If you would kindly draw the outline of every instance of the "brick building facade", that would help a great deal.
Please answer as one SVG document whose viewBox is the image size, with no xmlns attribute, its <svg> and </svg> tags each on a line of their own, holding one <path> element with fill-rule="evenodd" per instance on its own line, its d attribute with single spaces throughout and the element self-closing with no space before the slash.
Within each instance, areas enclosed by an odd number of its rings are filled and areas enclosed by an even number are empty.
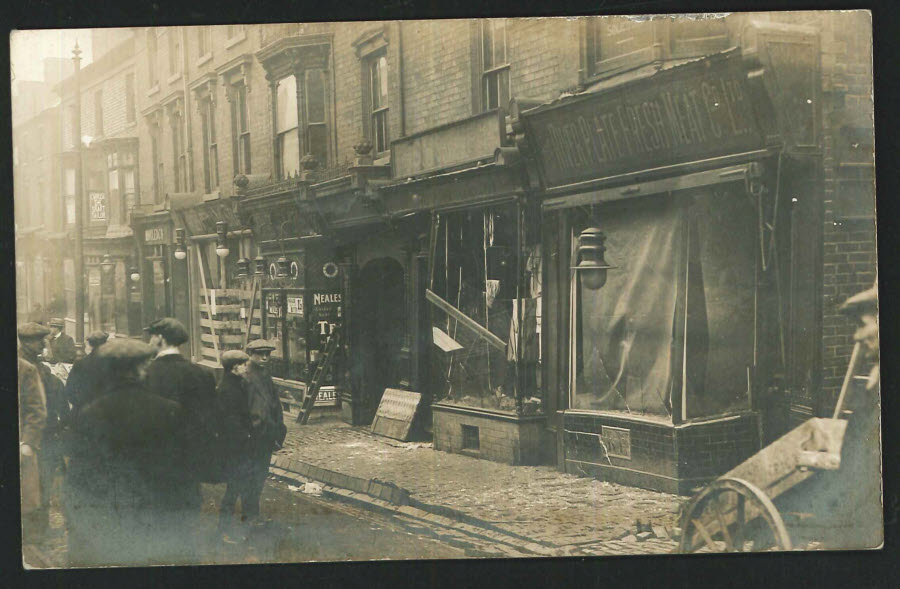
<svg viewBox="0 0 900 589">
<path fill-rule="evenodd" d="M 346 330 L 345 355 L 392 366 L 376 375 L 371 367 L 337 367 L 330 380 L 350 422 L 369 423 L 385 386 L 421 391 L 427 405 L 440 398 L 428 390 L 437 365 L 431 329 L 434 295 L 454 309 L 463 296 L 463 265 L 456 284 L 451 273 L 450 223 L 455 227 L 459 259 L 471 256 L 464 243 L 483 241 L 482 290 L 513 263 L 522 271 L 513 292 L 498 293 L 504 312 L 484 313 L 483 322 L 501 344 L 523 330 L 506 322 L 542 305 L 539 280 L 550 253 L 541 258 L 541 202 L 551 196 L 525 155 L 530 137 L 519 127 L 521 114 L 641 81 L 672 68 L 733 60 L 743 51 L 747 65 L 758 58 L 746 32 L 754 21 L 799 25 L 818 50 L 805 70 L 815 90 L 806 97 L 814 142 L 804 147 L 802 173 L 813 180 L 791 192 L 795 233 L 783 237 L 797 255 L 781 277 L 793 290 L 779 304 L 791 328 L 772 382 L 772 405 L 801 417 L 828 413 L 852 347 L 852 325 L 834 311 L 843 298 L 871 285 L 876 275 L 872 201 L 871 30 L 868 13 L 733 15 L 700 23 L 657 20 L 532 19 L 280 24 L 276 25 L 139 28 L 82 72 L 82 134 L 98 138 L 105 203 L 107 218 L 88 224 L 86 239 L 97 246 L 87 265 L 99 271 L 106 250 L 114 255 L 115 279 L 97 286 L 115 295 L 114 312 L 99 319 L 133 335 L 140 324 L 165 313 L 182 317 L 194 334 L 193 358 L 216 367 L 221 351 L 256 337 L 296 338 L 287 310 L 307 322 L 314 292 L 342 302 L 335 312 Z M 467 414 L 481 424 L 493 410 L 506 412 L 486 429 L 506 446 L 480 454 L 514 462 L 545 461 L 566 443 L 559 411 L 570 410 L 566 361 L 526 358 L 516 350 L 485 352 L 487 371 L 506 363 L 473 408 L 445 408 L 446 420 L 433 430 L 448 450 L 473 449 Z M 304 382 L 321 349 L 310 350 L 318 336 L 304 332 L 302 346 L 284 349 L 284 383 Z M 56 210 L 66 211 L 66 152 L 72 148 L 69 79 L 61 84 L 63 182 Z M 399 342 L 395 349 L 361 326 L 369 317 Z M 764 175 L 777 176 L 781 159 L 773 152 L 759 158 Z M 132 152 L 133 182 L 108 156 Z M 543 351 L 568 344 L 545 331 L 534 334 Z M 435 287 L 436 238 L 447 247 Z M 283 313 L 260 302 L 264 293 L 284 303 Z M 708 455 L 709 468 L 698 479 L 725 466 Z M 752 420 L 741 420 L 742 440 L 749 437 Z M 391 351 L 391 362 L 378 360 L 378 347 Z M 794 91 L 782 81 L 775 100 Z M 775 300 L 774 276 L 763 294 Z M 685 457 L 665 454 L 672 469 Z M 133 267 L 141 277 L 138 285 L 128 282 Z M 380 391 L 368 391 L 366 381 L 378 381 Z M 446 316 L 445 335 L 457 333 Z M 662 438 L 692 434 L 667 432 Z"/>
</svg>

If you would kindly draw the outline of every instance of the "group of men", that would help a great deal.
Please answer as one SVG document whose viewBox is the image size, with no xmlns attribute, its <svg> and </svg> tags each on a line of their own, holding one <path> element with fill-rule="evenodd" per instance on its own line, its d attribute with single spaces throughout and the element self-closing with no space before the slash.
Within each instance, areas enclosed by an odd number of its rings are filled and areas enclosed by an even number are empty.
<svg viewBox="0 0 900 589">
<path fill-rule="evenodd" d="M 154 564 L 202 561 L 195 523 L 201 509 L 200 483 L 227 483 L 220 509 L 219 537 L 226 542 L 240 542 L 248 526 L 259 524 L 259 502 L 272 452 L 282 445 L 286 432 L 278 393 L 267 369 L 273 345 L 261 339 L 249 343 L 244 351 L 227 351 L 220 360 L 225 371 L 217 387 L 212 373 L 186 359 L 178 348 L 188 342 L 188 332 L 178 320 L 166 317 L 146 327 L 149 343 L 95 332 L 86 339 L 91 352 L 74 363 L 64 386 L 44 361 L 64 362 L 68 357 L 68 343 L 43 325 L 31 322 L 19 327 L 20 450 L 22 457 L 23 543 L 39 543 L 48 529 L 50 498 L 56 479 L 63 475 L 61 502 L 69 535 L 68 550 L 70 565 L 131 563 Z M 238 498 L 245 524 L 237 526 L 233 516 Z"/>
</svg>

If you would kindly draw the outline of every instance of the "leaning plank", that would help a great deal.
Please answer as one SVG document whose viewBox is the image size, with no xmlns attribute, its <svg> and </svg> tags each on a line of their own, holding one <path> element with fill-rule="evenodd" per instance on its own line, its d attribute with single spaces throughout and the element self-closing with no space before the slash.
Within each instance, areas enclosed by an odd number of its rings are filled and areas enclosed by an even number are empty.
<svg viewBox="0 0 900 589">
<path fill-rule="evenodd" d="M 491 345 L 499 350 L 506 351 L 506 343 L 501 340 L 487 329 L 430 290 L 426 288 L 426 299 L 451 316 L 455 318 L 462 324 L 482 337 Z"/>
</svg>

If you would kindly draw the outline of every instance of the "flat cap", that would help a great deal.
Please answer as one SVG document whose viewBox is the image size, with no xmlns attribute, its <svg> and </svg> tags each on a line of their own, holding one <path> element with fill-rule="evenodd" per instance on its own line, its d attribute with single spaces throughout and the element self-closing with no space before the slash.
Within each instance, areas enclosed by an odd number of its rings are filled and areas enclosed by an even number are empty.
<svg viewBox="0 0 900 589">
<path fill-rule="evenodd" d="M 28 340 L 42 338 L 50 334 L 50 330 L 46 327 L 40 324 L 33 322 L 29 322 L 19 326 L 17 332 L 19 339 Z"/>
<path fill-rule="evenodd" d="M 269 352 L 274 351 L 275 347 L 272 343 L 267 340 L 261 339 L 251 341 L 247 346 L 246 349 L 248 353 L 257 352 Z"/>
<path fill-rule="evenodd" d="M 159 335 L 163 336 L 168 344 L 177 346 L 182 344 L 188 340 L 188 333 L 185 327 L 181 322 L 174 318 L 166 317 L 153 322 L 146 329 L 150 335 Z"/>
<path fill-rule="evenodd" d="M 156 354 L 156 349 L 150 345 L 134 339 L 126 338 L 116 338 L 103 345 L 98 351 L 98 355 L 103 358 L 119 360 L 142 361 L 152 357 Z"/>
<path fill-rule="evenodd" d="M 61 318 L 53 318 L 49 321 L 49 325 L 53 327 L 64 327 L 65 323 L 63 319 Z"/>
<path fill-rule="evenodd" d="M 109 336 L 107 332 L 101 330 L 97 330 L 93 332 L 86 338 L 88 343 L 92 346 L 95 347 L 99 346 L 103 344 L 108 340 Z"/>
<path fill-rule="evenodd" d="M 840 307 L 841 312 L 848 315 L 858 315 L 877 311 L 877 286 L 871 288 L 856 294 L 848 298 Z"/>
<path fill-rule="evenodd" d="M 249 360 L 249 356 L 241 350 L 230 350 L 223 353 L 221 362 L 223 367 L 227 370 L 238 364 L 241 364 Z"/>
</svg>

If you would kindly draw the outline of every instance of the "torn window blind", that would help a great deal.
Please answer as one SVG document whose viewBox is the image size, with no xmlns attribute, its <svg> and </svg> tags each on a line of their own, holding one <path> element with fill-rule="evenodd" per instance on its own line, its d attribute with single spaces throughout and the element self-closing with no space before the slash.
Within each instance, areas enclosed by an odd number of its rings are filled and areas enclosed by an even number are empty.
<svg viewBox="0 0 900 589">
<path fill-rule="evenodd" d="M 670 199 L 597 211 L 598 224 L 606 235 L 607 259 L 619 267 L 609 272 L 606 284 L 598 290 L 589 290 L 576 283 L 578 294 L 576 309 L 576 348 L 574 409 L 619 410 L 634 413 L 667 416 L 671 414 L 673 334 L 676 308 L 678 273 L 686 271 L 678 251 L 683 246 L 686 226 L 685 210 Z"/>
<path fill-rule="evenodd" d="M 748 371 L 753 363 L 755 264 L 757 234 L 754 219 L 754 205 L 746 199 L 726 195 L 717 197 L 712 191 L 697 191 L 690 210 L 689 263 L 687 309 L 687 348 L 685 392 L 687 418 L 706 417 L 749 408 Z"/>
</svg>

